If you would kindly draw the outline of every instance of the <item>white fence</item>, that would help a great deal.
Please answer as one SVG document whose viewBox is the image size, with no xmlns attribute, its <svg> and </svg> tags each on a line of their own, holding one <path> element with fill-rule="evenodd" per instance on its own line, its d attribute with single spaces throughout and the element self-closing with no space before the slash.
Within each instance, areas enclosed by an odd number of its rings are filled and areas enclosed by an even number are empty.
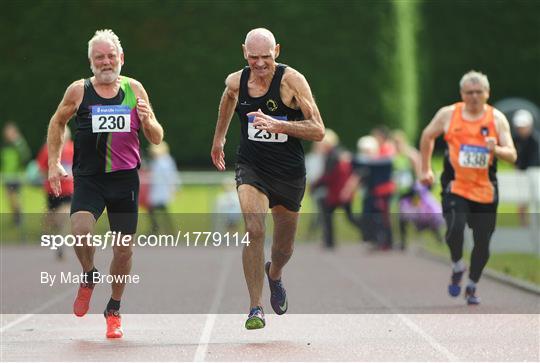
<svg viewBox="0 0 540 363">
<path fill-rule="evenodd" d="M 528 204 L 530 213 L 536 213 L 540 212 L 540 168 L 529 168 L 528 170 L 522 171 L 502 172 L 498 173 L 499 191 L 499 196 L 500 202 L 506 202 L 524 204 Z"/>
<path fill-rule="evenodd" d="M 512 250 L 517 250 L 515 245 L 519 243 L 523 244 L 523 250 L 533 251 L 540 254 L 540 168 L 530 169 L 525 172 L 515 171 L 503 171 L 498 173 L 499 187 L 499 199 L 500 203 L 505 203 L 516 204 L 516 214 L 517 212 L 517 205 L 522 204 L 528 205 L 529 217 L 529 226 L 524 228 L 520 227 L 504 228 L 498 228 L 494 236 L 493 244 L 503 244 Z M 234 173 L 232 170 L 227 172 L 207 171 L 182 171 L 179 175 L 182 185 L 206 185 L 211 186 L 218 185 L 222 185 L 225 181 L 234 182 Z M 19 180 L 26 184 L 40 185 L 40 180 L 35 178 L 29 177 L 23 174 L 19 176 Z M 6 180 L 3 175 L 0 175 L 0 183 L 3 184 Z M 144 177 L 140 182 L 145 183 Z"/>
<path fill-rule="evenodd" d="M 529 226 L 520 228 L 498 228 L 493 237 L 492 244 L 492 248 L 505 249 L 512 251 L 532 252 L 540 255 L 540 168 L 530 168 L 525 171 L 520 171 L 504 172 L 498 173 L 499 193 L 499 201 L 502 203 L 514 203 L 528 206 Z"/>
</svg>

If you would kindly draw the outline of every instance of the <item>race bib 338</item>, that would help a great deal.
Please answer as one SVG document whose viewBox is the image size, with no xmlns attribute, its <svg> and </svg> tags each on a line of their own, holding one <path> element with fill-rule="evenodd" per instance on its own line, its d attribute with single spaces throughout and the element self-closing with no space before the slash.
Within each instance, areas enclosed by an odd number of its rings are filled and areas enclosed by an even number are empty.
<svg viewBox="0 0 540 363">
<path fill-rule="evenodd" d="M 459 165 L 462 167 L 469 168 L 484 169 L 489 166 L 490 154 L 487 148 L 481 146 L 471 145 L 467 145 L 465 144 L 460 146 L 459 159 Z"/>
</svg>

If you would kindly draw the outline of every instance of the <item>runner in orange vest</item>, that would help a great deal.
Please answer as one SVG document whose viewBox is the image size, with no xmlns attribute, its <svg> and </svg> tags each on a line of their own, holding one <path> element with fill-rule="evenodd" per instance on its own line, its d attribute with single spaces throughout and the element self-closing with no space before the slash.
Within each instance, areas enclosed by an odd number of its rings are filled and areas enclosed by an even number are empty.
<svg viewBox="0 0 540 363">
<path fill-rule="evenodd" d="M 423 131 L 420 143 L 422 162 L 421 183 L 430 186 L 435 178 L 431 168 L 431 159 L 435 139 L 443 133 L 446 144 L 443 175 L 441 175 L 443 212 L 447 225 L 446 241 L 450 249 L 453 266 L 451 279 L 448 289 L 450 296 L 457 297 L 461 291 L 461 280 L 466 268 L 462 259 L 465 224 L 473 230 L 474 247 L 471 255 L 469 281 L 465 290 L 465 297 L 469 305 L 479 304 L 480 300 L 476 293 L 476 286 L 489 257 L 489 245 L 491 236 L 495 229 L 498 198 L 496 171 L 498 158 L 514 164 L 517 156 L 511 135 L 508 121 L 503 113 L 487 104 L 490 88 L 487 76 L 479 72 L 471 71 L 463 76 L 460 82 L 460 90 L 462 101 L 442 108 L 436 114 L 431 122 Z"/>
</svg>

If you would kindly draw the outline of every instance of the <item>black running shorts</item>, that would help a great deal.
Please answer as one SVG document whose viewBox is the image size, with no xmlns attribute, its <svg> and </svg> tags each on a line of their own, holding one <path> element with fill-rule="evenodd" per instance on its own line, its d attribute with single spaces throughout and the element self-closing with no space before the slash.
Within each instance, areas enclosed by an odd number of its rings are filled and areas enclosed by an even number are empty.
<svg viewBox="0 0 540 363">
<path fill-rule="evenodd" d="M 485 204 L 472 201 L 455 194 L 446 192 L 442 194 L 442 205 L 443 215 L 446 221 L 448 230 L 447 235 L 451 235 L 455 232 L 462 233 L 466 222 L 473 231 L 491 236 L 495 229 L 496 225 L 498 201 L 491 203 Z"/>
<path fill-rule="evenodd" d="M 136 232 L 138 220 L 138 207 L 139 179 L 137 169 L 119 171 L 104 174 L 86 175 L 79 175 L 74 177 L 74 191 L 71 208 L 71 214 L 81 211 L 91 212 L 97 221 L 106 207 L 111 231 L 121 232 L 125 234 L 133 234 Z"/>
<path fill-rule="evenodd" d="M 244 183 L 253 186 L 265 194 L 269 200 L 269 207 L 272 208 L 277 205 L 281 205 L 287 209 L 297 213 L 300 209 L 306 186 L 306 178 L 304 177 L 287 180 L 277 179 L 257 171 L 253 168 L 246 164 L 238 163 L 236 166 L 236 182 L 237 188 Z"/>
</svg>

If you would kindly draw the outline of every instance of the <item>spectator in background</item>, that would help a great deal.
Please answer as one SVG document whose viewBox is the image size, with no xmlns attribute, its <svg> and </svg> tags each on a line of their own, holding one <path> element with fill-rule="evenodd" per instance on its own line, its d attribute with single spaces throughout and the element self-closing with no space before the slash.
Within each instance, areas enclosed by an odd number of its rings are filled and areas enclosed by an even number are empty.
<svg viewBox="0 0 540 363">
<path fill-rule="evenodd" d="M 138 171 L 139 179 L 140 182 L 138 200 L 139 204 L 139 208 L 144 208 L 148 213 L 150 208 L 149 196 L 150 184 L 150 173 L 148 169 L 148 158 L 141 158 L 141 164 Z M 153 233 L 151 232 L 151 225 L 149 233 Z"/>
<path fill-rule="evenodd" d="M 412 188 L 416 179 L 420 172 L 420 152 L 410 144 L 405 133 L 401 130 L 395 130 L 392 134 L 392 140 L 394 143 L 394 148 L 395 152 L 393 160 L 394 171 L 393 172 L 393 179 L 395 180 L 397 191 L 400 195 L 409 192 Z"/>
<path fill-rule="evenodd" d="M 444 222 L 442 215 L 442 209 L 439 202 L 433 197 L 428 188 L 416 181 L 421 173 L 421 163 L 420 154 L 417 149 L 410 145 L 404 132 L 400 130 L 395 130 L 391 136 L 395 144 L 396 153 L 393 160 L 393 179 L 396 185 L 399 202 L 399 217 L 400 249 L 405 250 L 407 241 L 407 225 L 412 224 L 416 227 L 417 231 L 428 230 L 432 232 L 438 242 L 443 242 L 442 235 L 440 229 Z"/>
<path fill-rule="evenodd" d="M 512 123 L 514 127 L 515 131 L 514 141 L 517 153 L 516 168 L 523 171 L 528 170 L 532 171 L 529 179 L 533 186 L 531 189 L 533 193 L 538 193 L 533 188 L 539 188 L 538 173 L 535 174 L 533 169 L 540 167 L 540 150 L 539 146 L 540 140 L 540 134 L 534 128 L 534 119 L 532 114 L 527 110 L 522 109 L 515 112 L 512 118 Z M 521 225 L 528 225 L 527 214 L 528 204 L 518 206 Z"/>
<path fill-rule="evenodd" d="M 382 158 L 390 158 L 394 156 L 396 152 L 396 149 L 393 141 L 391 137 L 390 131 L 387 127 L 383 125 L 372 129 L 371 134 L 377 140 L 379 147 L 378 152 L 378 156 Z"/>
<path fill-rule="evenodd" d="M 399 221 L 400 243 L 400 248 L 404 251 L 406 244 L 407 225 L 411 216 L 402 208 L 408 204 L 403 202 L 415 197 L 415 192 L 414 188 L 415 182 L 420 170 L 420 152 L 410 145 L 405 134 L 402 130 L 396 130 L 392 133 L 392 137 L 395 147 L 395 155 L 393 159 L 393 179 L 395 183 L 399 207 Z"/>
<path fill-rule="evenodd" d="M 40 170 L 44 177 L 43 185 L 47 196 L 47 206 L 48 212 L 46 216 L 46 226 L 49 230 L 49 234 L 60 234 L 64 235 L 68 233 L 69 225 L 69 216 L 71 201 L 73 193 L 73 177 L 72 170 L 74 150 L 74 144 L 71 138 L 71 131 L 66 126 L 64 137 L 65 142 L 61 154 L 61 163 L 68 175 L 68 176 L 61 179 L 61 194 L 56 197 L 47 177 L 49 168 L 48 165 L 48 148 L 46 142 L 39 152 L 36 160 Z M 59 246 L 57 250 L 57 258 L 63 259 L 63 246 Z"/>
<path fill-rule="evenodd" d="M 315 189 L 322 187 L 327 191 L 322 203 L 323 230 L 324 246 L 329 249 L 334 248 L 333 213 L 339 207 L 345 210 L 347 218 L 351 223 L 359 228 L 359 223 L 353 215 L 351 206 L 354 192 L 344 193 L 344 188 L 352 173 L 351 156 L 339 146 L 339 138 L 333 130 L 327 129 L 321 144 L 321 149 L 325 156 L 324 170 L 322 176 L 313 184 L 312 188 Z"/>
<path fill-rule="evenodd" d="M 157 145 L 151 144 L 149 148 L 149 152 L 151 159 L 149 163 L 149 191 L 148 200 L 149 206 L 148 210 L 152 225 L 152 232 L 157 233 L 161 230 L 170 232 L 173 228 L 171 219 L 168 210 L 168 206 L 175 196 L 177 189 L 181 182 L 175 162 L 169 152 L 169 145 L 164 141 Z"/>
<path fill-rule="evenodd" d="M 26 164 L 31 159 L 31 152 L 25 140 L 21 134 L 16 124 L 12 121 L 8 121 L 3 128 L 3 144 L 1 148 L 1 164 L 0 169 L 6 189 L 8 202 L 11 210 L 13 223 L 16 227 L 20 227 L 22 223 L 22 218 L 20 200 L 21 174 L 24 172 Z"/>
<path fill-rule="evenodd" d="M 223 233 L 229 232 L 232 233 L 238 232 L 238 228 L 241 220 L 241 209 L 234 179 L 225 179 L 222 184 L 223 190 L 216 198 L 213 211 L 214 217 L 214 230 Z"/>
<path fill-rule="evenodd" d="M 324 171 L 325 156 L 322 142 L 313 142 L 311 150 L 309 153 L 305 155 L 306 173 L 306 180 L 308 184 L 312 184 L 315 181 L 321 176 Z"/>
<path fill-rule="evenodd" d="M 392 248 L 393 241 L 390 218 L 390 203 L 395 187 L 392 177 L 392 159 L 388 157 L 380 157 L 380 145 L 376 138 L 372 136 L 364 136 L 359 139 L 357 145 L 358 153 L 353 162 L 353 168 L 354 172 L 346 186 L 345 191 L 355 190 L 361 182 L 364 189 L 362 206 L 363 205 L 361 224 L 362 228 L 363 240 L 375 243 L 375 248 L 379 250 L 387 250 Z"/>
<path fill-rule="evenodd" d="M 310 217 L 308 233 L 308 238 L 312 239 L 322 223 L 323 202 L 326 195 L 326 188 L 322 185 L 315 188 L 313 186 L 316 181 L 320 178 L 324 170 L 325 158 L 322 142 L 313 142 L 311 150 L 308 154 L 305 155 L 306 177 L 306 183 L 309 187 L 309 191 L 311 199 L 314 205 L 314 211 Z"/>
</svg>

